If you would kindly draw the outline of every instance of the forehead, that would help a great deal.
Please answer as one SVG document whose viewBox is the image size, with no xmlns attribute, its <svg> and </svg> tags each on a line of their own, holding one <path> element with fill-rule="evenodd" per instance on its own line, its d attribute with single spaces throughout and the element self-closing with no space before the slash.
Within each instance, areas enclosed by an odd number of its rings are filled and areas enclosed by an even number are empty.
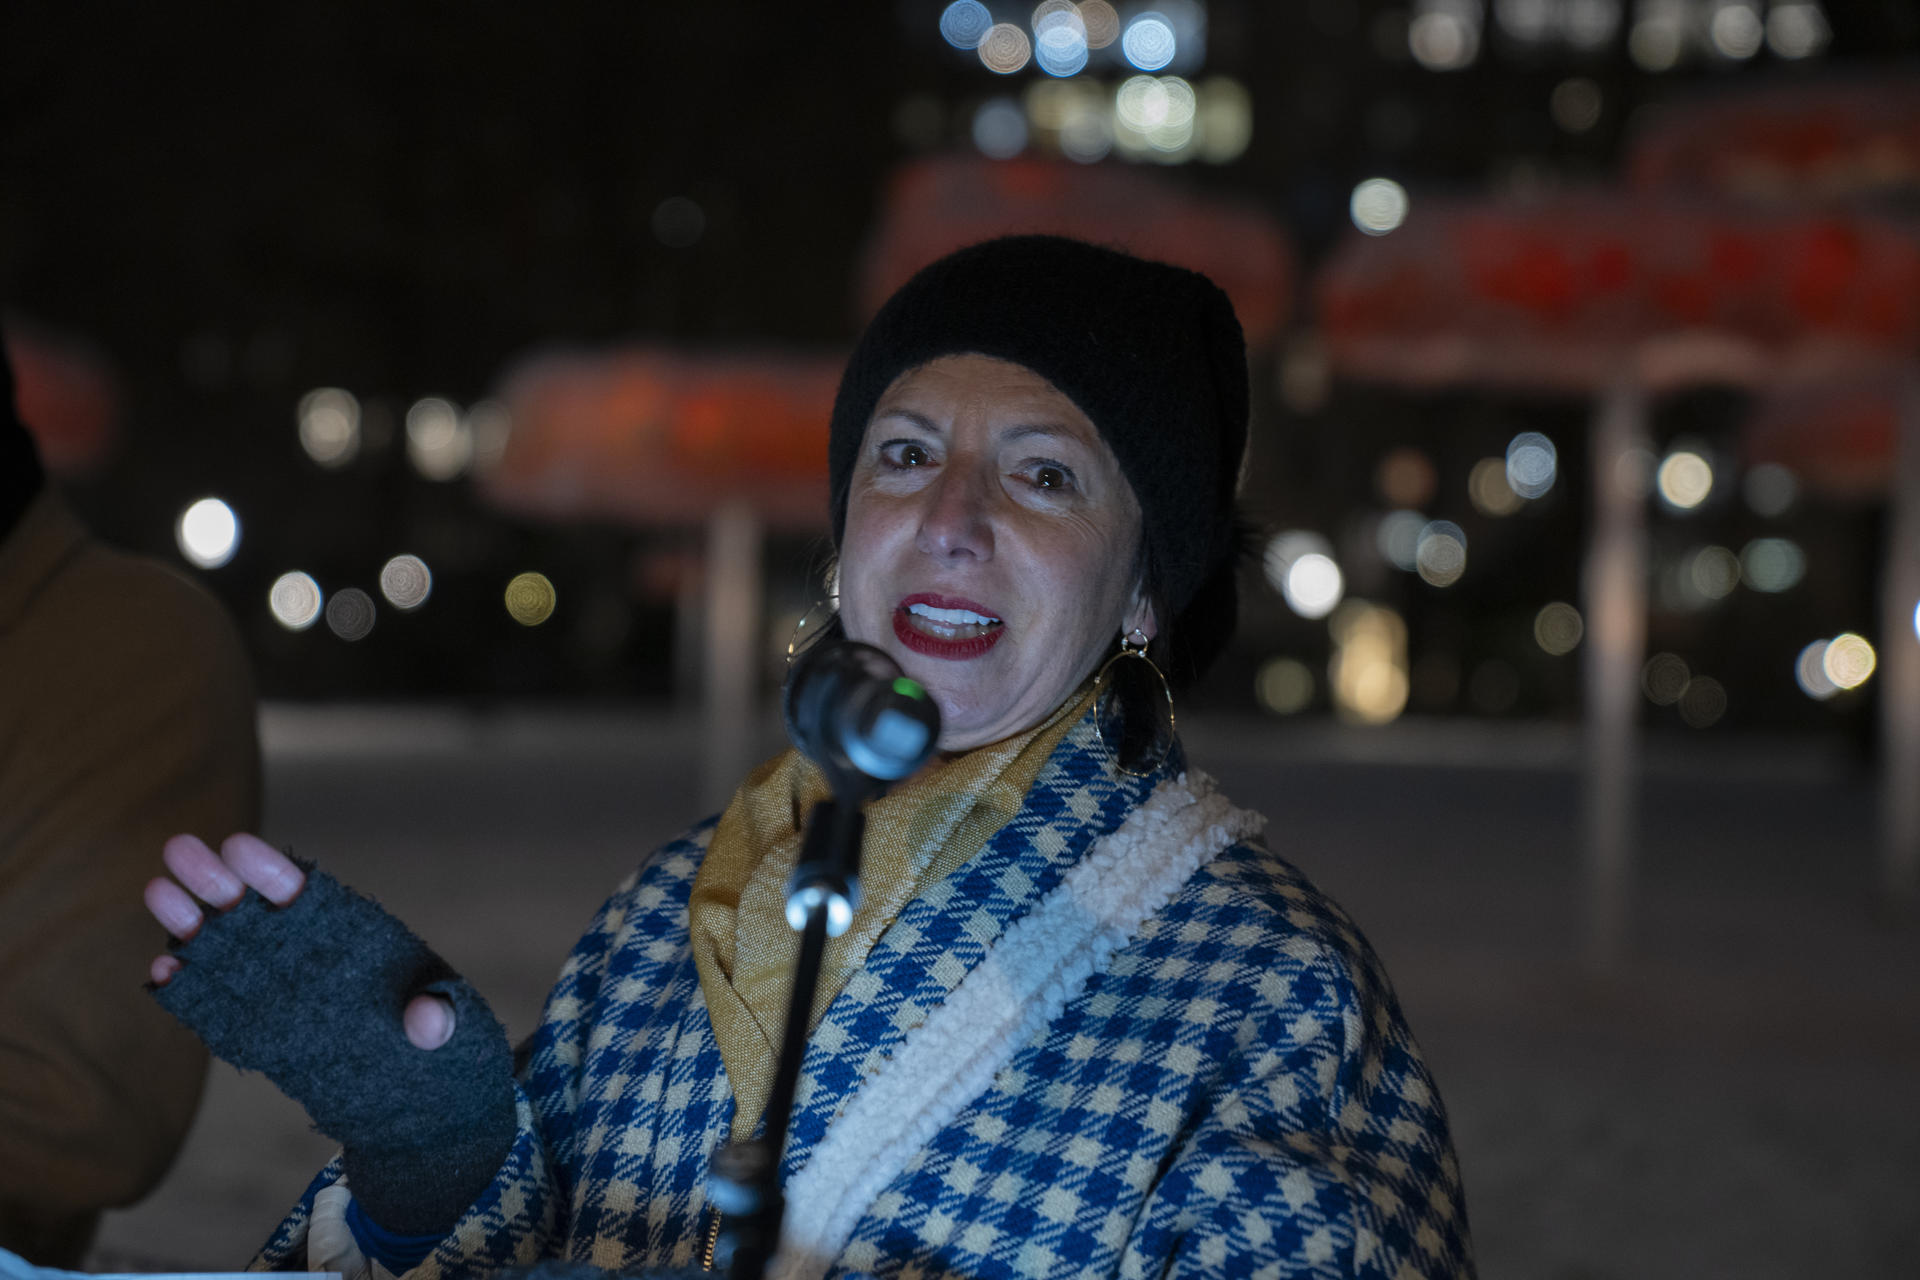
<svg viewBox="0 0 1920 1280">
<path fill-rule="evenodd" d="M 937 426 L 944 427 L 965 416 L 983 417 L 991 425 L 1045 426 L 1084 440 L 1102 443 L 1097 428 L 1075 403 L 1038 372 L 1018 363 L 978 354 L 943 356 L 901 373 L 876 403 L 875 418 L 900 409 L 929 419 Z"/>
</svg>

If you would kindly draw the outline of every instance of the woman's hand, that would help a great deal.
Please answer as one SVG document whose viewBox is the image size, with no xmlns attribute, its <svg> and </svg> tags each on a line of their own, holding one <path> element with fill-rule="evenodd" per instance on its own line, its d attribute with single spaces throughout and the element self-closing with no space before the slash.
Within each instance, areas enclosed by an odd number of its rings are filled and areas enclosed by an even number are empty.
<svg viewBox="0 0 1920 1280">
<path fill-rule="evenodd" d="M 147 884 L 143 897 L 149 911 L 174 939 L 185 942 L 199 932 L 206 918 L 201 903 L 223 912 L 238 904 L 249 886 L 277 908 L 291 904 L 306 885 L 305 872 L 282 853 L 255 835 L 240 833 L 227 837 L 217 855 L 205 842 L 190 834 L 176 835 L 163 845 L 162 860 L 171 876 L 157 876 Z M 452 1003 L 440 995 L 424 994 L 414 997 L 404 1008 L 402 1021 L 408 1041 L 422 1050 L 438 1049 L 453 1036 L 456 1020 Z M 183 966 L 179 956 L 162 953 L 149 966 L 153 987 L 164 987 Z"/>
</svg>

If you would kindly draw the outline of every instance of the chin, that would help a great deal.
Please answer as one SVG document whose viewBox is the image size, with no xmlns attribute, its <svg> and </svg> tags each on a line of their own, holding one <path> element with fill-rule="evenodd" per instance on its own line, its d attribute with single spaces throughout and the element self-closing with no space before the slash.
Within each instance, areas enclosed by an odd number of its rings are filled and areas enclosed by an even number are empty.
<svg viewBox="0 0 1920 1280">
<path fill-rule="evenodd" d="M 941 730 L 937 746 L 942 750 L 955 750 L 980 744 L 979 734 L 988 727 L 974 702 L 963 690 L 951 688 L 941 681 L 937 672 L 916 671 L 911 664 L 902 668 L 927 688 L 941 714 Z"/>
</svg>

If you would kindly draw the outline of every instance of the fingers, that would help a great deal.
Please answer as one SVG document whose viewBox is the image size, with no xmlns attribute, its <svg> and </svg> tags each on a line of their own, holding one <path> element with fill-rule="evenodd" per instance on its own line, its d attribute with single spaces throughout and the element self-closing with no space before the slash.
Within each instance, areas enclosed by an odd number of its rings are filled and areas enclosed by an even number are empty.
<svg viewBox="0 0 1920 1280">
<path fill-rule="evenodd" d="M 276 906 L 286 906 L 297 897 L 305 883 L 305 873 L 281 852 L 254 835 L 239 832 L 223 842 L 221 856 L 234 874 Z"/>
<path fill-rule="evenodd" d="M 415 1047 L 425 1050 L 434 1050 L 445 1044 L 451 1037 L 455 1029 L 456 1017 L 453 1004 L 442 996 L 423 994 L 413 998 L 403 1011 L 403 1025 L 408 1039 Z"/>
<path fill-rule="evenodd" d="M 171 879 L 163 876 L 151 879 L 142 894 L 148 910 L 170 935 L 181 941 L 185 941 L 197 933 L 203 921 L 203 914 L 192 896 Z"/>
<path fill-rule="evenodd" d="M 305 874 L 284 855 L 259 838 L 245 833 L 228 837 L 218 855 L 196 836 L 185 834 L 174 836 L 163 845 L 162 860 L 170 875 L 157 877 L 147 884 L 142 897 L 150 913 L 174 939 L 185 942 L 198 932 L 206 919 L 201 903 L 223 911 L 236 905 L 250 886 L 276 906 L 287 906 L 304 887 Z M 155 987 L 166 985 L 182 966 L 176 956 L 157 956 L 150 967 L 150 979 Z M 451 1034 L 451 1014 L 449 1009 L 447 1034 Z"/>
<path fill-rule="evenodd" d="M 230 866 L 197 837 L 184 834 L 171 837 L 163 847 L 162 862 L 182 887 L 203 902 L 223 910 L 235 905 L 245 893 L 246 885 Z"/>
</svg>

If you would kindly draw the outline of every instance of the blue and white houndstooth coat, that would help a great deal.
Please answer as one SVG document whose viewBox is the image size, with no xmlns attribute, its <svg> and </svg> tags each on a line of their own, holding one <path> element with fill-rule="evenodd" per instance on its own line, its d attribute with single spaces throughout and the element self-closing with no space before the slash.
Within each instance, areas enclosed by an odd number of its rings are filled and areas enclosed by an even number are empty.
<svg viewBox="0 0 1920 1280">
<path fill-rule="evenodd" d="M 909 905 L 827 1010 L 809 1045 L 783 1172 L 789 1208 L 778 1274 L 980 1277 L 1468 1277 L 1473 1273 L 1461 1184 L 1441 1103 L 1375 956 L 1345 916 L 1288 864 L 1253 841 L 1261 820 L 1226 803 L 1198 773 L 1134 778 L 1115 773 L 1088 720 L 1069 733 L 1032 787 L 1023 810 L 972 861 Z M 728 1138 L 733 1102 L 692 961 L 686 905 L 711 822 L 658 850 L 615 892 L 571 954 L 550 996 L 519 1089 L 520 1134 L 497 1178 L 413 1276 L 463 1278 L 549 1256 L 621 1270 L 695 1263 L 710 1220 L 703 1184 L 710 1154 Z M 280 1228 L 255 1266 L 302 1266 L 316 1192 L 339 1178 L 336 1159 Z"/>
</svg>

